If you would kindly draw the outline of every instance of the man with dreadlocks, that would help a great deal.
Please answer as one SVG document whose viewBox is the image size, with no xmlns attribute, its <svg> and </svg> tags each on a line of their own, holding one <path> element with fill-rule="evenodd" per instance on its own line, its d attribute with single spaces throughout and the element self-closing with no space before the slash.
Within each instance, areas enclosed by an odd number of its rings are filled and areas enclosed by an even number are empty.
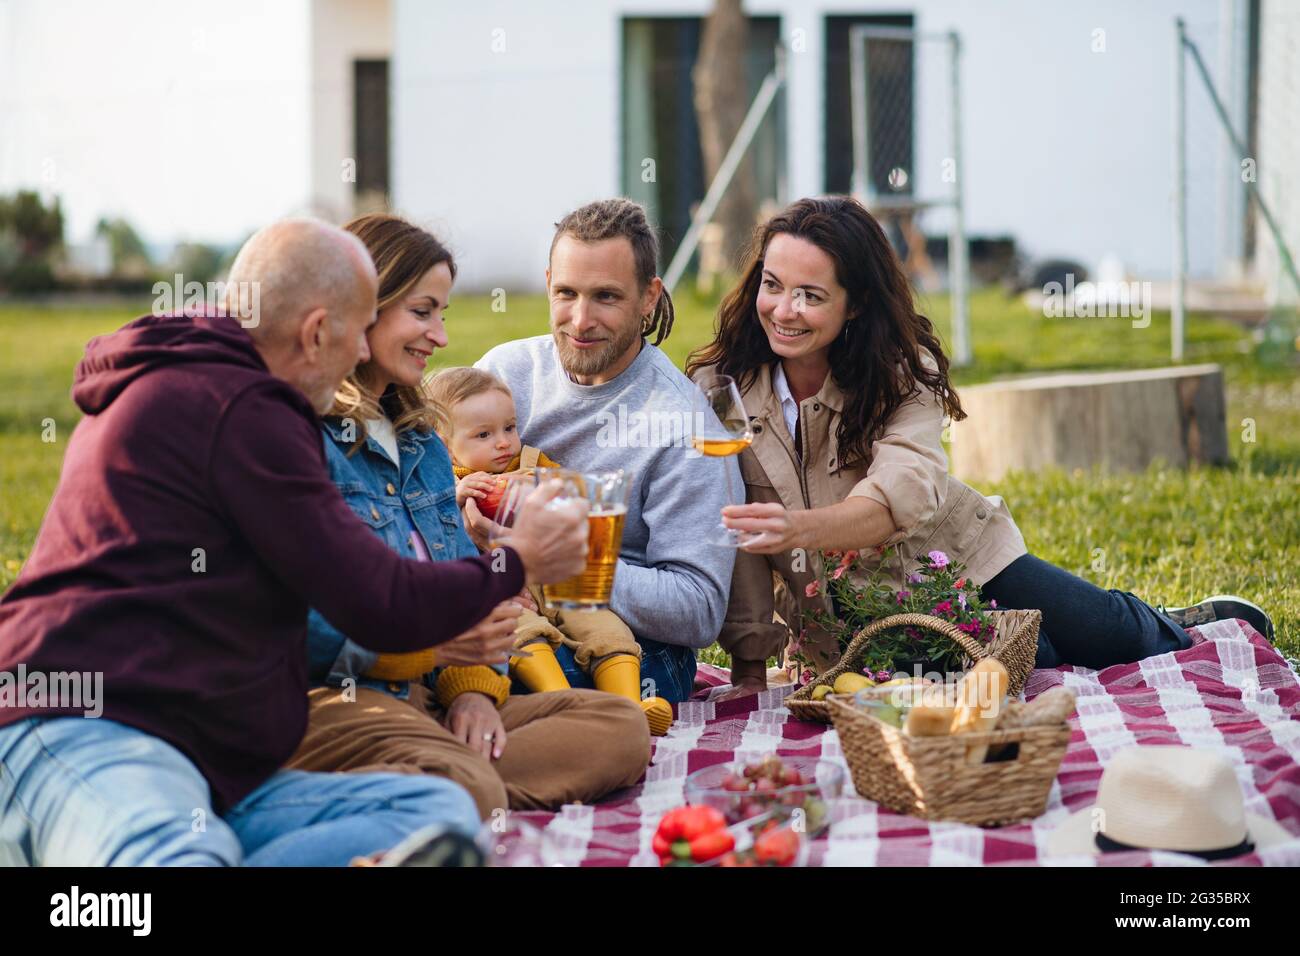
<svg viewBox="0 0 1300 956">
<path fill-rule="evenodd" d="M 683 436 L 688 427 L 666 428 L 664 422 L 690 423 L 697 389 L 658 347 L 671 331 L 674 307 L 656 269 L 658 243 L 641 205 L 621 198 L 593 202 L 567 215 L 557 224 L 546 273 L 551 333 L 493 347 L 476 365 L 505 379 L 513 392 L 521 440 L 582 471 L 625 469 L 634 478 L 610 608 L 629 626 L 641 647 L 641 691 L 678 703 L 692 694 L 697 649 L 713 643 L 723 622 L 735 556 L 733 549 L 712 546 L 700 532 L 715 525 L 725 501 L 725 484 L 717 474 L 717 460 L 687 453 Z M 566 646 L 555 647 L 557 680 L 573 686 L 592 686 Z M 471 497 L 464 506 L 470 528 L 483 534 L 487 525 Z M 740 475 L 733 457 L 724 463 L 737 483 Z"/>
</svg>

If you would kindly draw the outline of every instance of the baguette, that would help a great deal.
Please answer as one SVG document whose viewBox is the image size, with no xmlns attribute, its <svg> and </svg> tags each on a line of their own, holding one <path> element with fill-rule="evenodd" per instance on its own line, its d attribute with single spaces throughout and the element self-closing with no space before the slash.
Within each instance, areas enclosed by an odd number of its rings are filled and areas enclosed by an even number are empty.
<svg viewBox="0 0 1300 956">
<path fill-rule="evenodd" d="M 1010 682 L 1009 674 L 1004 666 L 996 659 L 988 658 L 976 664 L 962 679 L 957 686 L 957 704 L 951 726 L 951 734 L 990 732 L 995 729 Z M 987 743 L 973 743 L 967 747 L 967 762 L 974 764 L 982 763 L 987 755 L 988 747 Z"/>
</svg>

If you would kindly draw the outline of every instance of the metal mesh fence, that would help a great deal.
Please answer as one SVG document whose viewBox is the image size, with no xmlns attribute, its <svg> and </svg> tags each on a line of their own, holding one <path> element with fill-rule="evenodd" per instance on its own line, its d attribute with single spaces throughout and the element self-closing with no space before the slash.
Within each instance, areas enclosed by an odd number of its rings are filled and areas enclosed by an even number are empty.
<svg viewBox="0 0 1300 956">
<path fill-rule="evenodd" d="M 1270 300 L 1294 301 L 1296 289 L 1287 269 L 1285 247 L 1293 257 L 1300 238 L 1300 42 L 1300 6 L 1271 5 L 1263 7 L 1261 21 L 1253 27 L 1246 19 L 1185 24 L 1186 95 L 1183 107 L 1186 127 L 1186 185 L 1188 276 L 1257 283 L 1268 289 Z M 1269 216 L 1280 234 L 1275 237 Z"/>
<path fill-rule="evenodd" d="M 931 34 L 890 27 L 855 27 L 850 36 L 854 165 L 853 190 L 885 227 L 915 285 L 926 292 L 947 291 L 952 298 L 954 360 L 960 365 L 970 361 L 966 300 L 969 278 L 962 214 L 958 40 L 954 34 Z"/>
<path fill-rule="evenodd" d="M 1185 125 L 1184 229 L 1176 240 L 1186 248 L 1186 278 L 1219 288 L 1233 287 L 1263 303 L 1256 335 L 1262 352 L 1288 358 L 1294 355 L 1299 324 L 1300 283 L 1295 258 L 1300 243 L 1300 125 L 1296 121 L 1300 104 L 1300 6 L 1273 2 L 1260 4 L 1252 20 L 1248 4 L 1232 8 L 1233 16 L 1211 22 L 1185 23 L 1180 51 L 1186 76 L 1184 102 L 1175 104 Z"/>
</svg>

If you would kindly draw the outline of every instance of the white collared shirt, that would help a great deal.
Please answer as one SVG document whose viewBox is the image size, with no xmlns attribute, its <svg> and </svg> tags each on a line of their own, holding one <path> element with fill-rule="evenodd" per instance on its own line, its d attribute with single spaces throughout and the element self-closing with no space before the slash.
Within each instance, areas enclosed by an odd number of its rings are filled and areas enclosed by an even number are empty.
<svg viewBox="0 0 1300 956">
<path fill-rule="evenodd" d="M 773 372 L 773 389 L 780 402 L 783 417 L 791 438 L 797 440 L 796 433 L 799 407 L 793 396 L 784 373 L 782 364 L 778 361 Z"/>
<path fill-rule="evenodd" d="M 396 466 L 400 463 L 398 443 L 394 427 L 390 419 L 385 416 L 375 419 L 366 419 L 366 427 L 368 435 L 374 438 Z"/>
</svg>

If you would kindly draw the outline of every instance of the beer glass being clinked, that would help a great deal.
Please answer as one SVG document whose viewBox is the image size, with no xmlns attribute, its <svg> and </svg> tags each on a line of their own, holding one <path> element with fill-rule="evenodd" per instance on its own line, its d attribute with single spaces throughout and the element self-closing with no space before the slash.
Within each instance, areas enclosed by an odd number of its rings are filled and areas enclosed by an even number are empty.
<svg viewBox="0 0 1300 956">
<path fill-rule="evenodd" d="M 588 553 L 585 571 L 571 579 L 542 587 L 547 607 L 569 610 L 599 610 L 608 608 L 622 539 L 632 478 L 623 470 L 589 473 L 553 468 L 537 468 L 510 475 L 488 539 L 493 548 L 505 538 L 519 506 L 530 490 L 541 482 L 558 479 L 562 482 L 562 490 L 546 507 L 567 507 L 570 501 L 583 500 L 588 503 Z"/>
</svg>

